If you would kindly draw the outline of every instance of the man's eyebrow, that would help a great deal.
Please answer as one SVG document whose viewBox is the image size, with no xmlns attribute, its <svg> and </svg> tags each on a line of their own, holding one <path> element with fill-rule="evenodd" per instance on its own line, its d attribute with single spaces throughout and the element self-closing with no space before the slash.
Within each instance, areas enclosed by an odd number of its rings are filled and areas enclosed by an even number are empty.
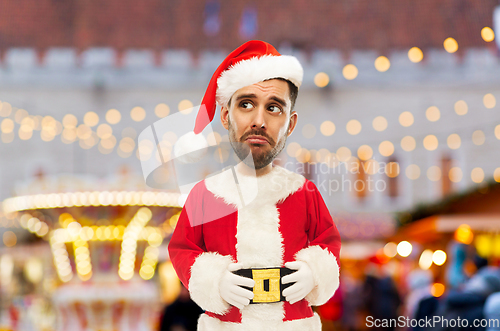
<svg viewBox="0 0 500 331">
<path fill-rule="evenodd" d="M 273 95 L 270 99 L 275 101 L 279 103 L 282 107 L 286 107 L 287 105 L 286 101 L 284 99 L 274 96 Z M 247 98 L 255 98 L 257 97 L 256 94 L 251 93 L 249 94 L 245 94 L 239 95 L 236 99 L 236 101 Z"/>
<path fill-rule="evenodd" d="M 251 98 L 256 98 L 256 95 L 252 93 L 250 94 L 243 94 L 237 97 L 236 100 L 237 101 L 242 100 L 240 99 Z"/>
<path fill-rule="evenodd" d="M 287 105 L 286 101 L 281 98 L 274 96 L 272 97 L 271 98 L 271 99 L 279 103 L 279 105 L 280 103 L 282 107 L 287 107 Z"/>
</svg>

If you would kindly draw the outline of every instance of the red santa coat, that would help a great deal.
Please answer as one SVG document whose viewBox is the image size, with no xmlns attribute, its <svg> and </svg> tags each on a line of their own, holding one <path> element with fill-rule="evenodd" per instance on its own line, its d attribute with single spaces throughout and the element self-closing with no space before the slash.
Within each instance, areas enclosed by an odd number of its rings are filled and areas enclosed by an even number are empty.
<svg viewBox="0 0 500 331">
<path fill-rule="evenodd" d="M 236 186 L 232 171 L 227 171 L 198 183 L 190 193 L 169 244 L 170 259 L 180 279 L 189 290 L 194 301 L 207 312 L 199 318 L 198 330 L 294 330 L 321 330 L 321 323 L 317 314 L 313 313 L 310 305 L 321 305 L 331 298 L 339 284 L 339 270 L 338 259 L 340 247 L 340 235 L 316 186 L 302 176 L 275 165 L 270 173 L 256 178 L 236 172 L 240 189 Z M 219 284 L 222 276 L 230 262 L 238 262 L 244 268 L 282 267 L 287 262 L 296 260 L 305 261 L 313 272 L 315 287 L 306 298 L 292 305 L 288 302 L 252 304 L 240 310 L 230 305 L 219 296 Z"/>
</svg>

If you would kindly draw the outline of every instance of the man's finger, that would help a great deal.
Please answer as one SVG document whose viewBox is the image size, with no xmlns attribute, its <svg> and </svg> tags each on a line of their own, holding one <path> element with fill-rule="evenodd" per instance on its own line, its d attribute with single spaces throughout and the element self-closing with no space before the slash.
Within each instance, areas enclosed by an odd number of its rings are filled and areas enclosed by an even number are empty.
<svg viewBox="0 0 500 331">
<path fill-rule="evenodd" d="M 231 299 L 227 302 L 231 305 L 238 308 L 239 309 L 243 309 L 244 305 L 235 301 L 234 299 Z"/>
<path fill-rule="evenodd" d="M 288 296 L 293 295 L 301 290 L 301 286 L 299 284 L 295 284 L 289 287 L 284 290 L 283 291 L 283 296 L 287 297 Z"/>
<path fill-rule="evenodd" d="M 288 300 L 290 304 L 294 304 L 298 302 L 304 298 L 304 296 L 296 296 L 292 298 L 289 299 L 291 300 Z"/>
<path fill-rule="evenodd" d="M 231 294 L 230 296 L 230 300 L 233 302 L 231 304 L 236 307 L 240 309 L 243 309 L 243 307 L 249 304 L 249 299 L 233 294 Z"/>
<path fill-rule="evenodd" d="M 255 286 L 255 282 L 253 279 L 238 275 L 234 274 L 232 276 L 233 285 L 234 284 L 253 288 Z"/>
<path fill-rule="evenodd" d="M 296 271 L 292 273 L 283 277 L 282 278 L 282 284 L 292 283 L 293 282 L 297 282 L 300 278 L 300 276 L 299 271 Z"/>
<path fill-rule="evenodd" d="M 302 290 L 298 292 L 288 296 L 287 298 L 286 296 L 286 300 L 290 302 L 290 304 L 293 304 L 303 299 L 308 294 L 304 292 L 306 291 L 302 291 Z"/>
<path fill-rule="evenodd" d="M 296 270 L 300 269 L 301 265 L 302 267 L 302 262 L 298 261 L 291 261 L 293 262 L 289 262 L 285 263 L 285 267 L 289 268 L 290 269 Z"/>
<path fill-rule="evenodd" d="M 250 300 L 253 299 L 254 295 L 254 293 L 253 292 L 243 288 L 239 286 L 235 286 L 231 288 L 231 291 L 232 293 L 241 297 L 244 297 Z"/>
<path fill-rule="evenodd" d="M 232 272 L 237 270 L 241 269 L 241 265 L 238 263 L 230 263 L 228 266 L 228 270 Z"/>
</svg>

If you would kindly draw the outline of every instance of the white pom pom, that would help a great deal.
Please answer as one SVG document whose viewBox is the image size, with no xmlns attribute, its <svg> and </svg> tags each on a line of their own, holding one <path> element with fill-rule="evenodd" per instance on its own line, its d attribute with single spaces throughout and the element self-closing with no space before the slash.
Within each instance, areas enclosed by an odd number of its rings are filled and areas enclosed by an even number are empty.
<svg viewBox="0 0 500 331">
<path fill-rule="evenodd" d="M 199 161 L 205 156 L 208 145 L 206 138 L 201 134 L 196 134 L 192 131 L 185 134 L 178 139 L 174 146 L 174 154 L 177 159 L 184 163 L 194 163 Z"/>
</svg>

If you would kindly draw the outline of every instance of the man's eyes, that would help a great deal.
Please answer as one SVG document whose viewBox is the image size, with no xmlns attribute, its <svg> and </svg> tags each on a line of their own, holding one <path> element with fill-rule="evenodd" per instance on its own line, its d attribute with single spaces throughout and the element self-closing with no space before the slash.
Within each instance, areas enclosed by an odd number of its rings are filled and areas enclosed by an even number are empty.
<svg viewBox="0 0 500 331">
<path fill-rule="evenodd" d="M 253 105 L 249 102 L 242 102 L 240 105 L 241 108 L 249 109 L 253 108 Z"/>
<path fill-rule="evenodd" d="M 280 107 L 275 105 L 272 105 L 268 107 L 268 110 L 272 113 L 276 114 L 278 113 L 282 113 L 283 111 Z M 254 108 L 254 105 L 250 102 L 242 102 L 241 104 L 240 102 L 240 107 L 244 109 L 250 109 Z"/>
<path fill-rule="evenodd" d="M 280 107 L 273 105 L 268 108 L 270 109 L 272 113 L 281 113 L 282 111 L 282 109 Z"/>
</svg>

